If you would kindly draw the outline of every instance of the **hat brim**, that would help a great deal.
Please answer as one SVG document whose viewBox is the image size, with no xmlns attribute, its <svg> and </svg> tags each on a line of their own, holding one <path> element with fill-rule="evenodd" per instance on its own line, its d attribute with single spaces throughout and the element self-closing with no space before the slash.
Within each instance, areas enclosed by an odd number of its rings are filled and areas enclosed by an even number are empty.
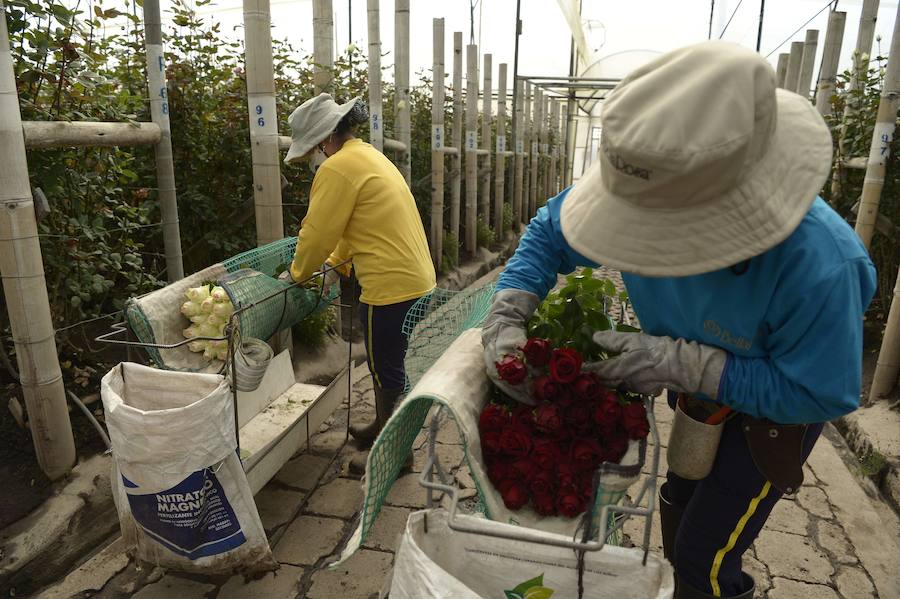
<svg viewBox="0 0 900 599">
<path fill-rule="evenodd" d="M 302 159 L 319 143 L 334 131 L 341 119 L 352 110 L 359 98 L 355 97 L 345 103 L 338 105 L 338 109 L 316 124 L 314 130 L 300 132 L 300 136 L 292 136 L 292 143 L 283 162 L 287 165 Z"/>
<path fill-rule="evenodd" d="M 780 243 L 794 231 L 810 208 L 830 173 L 832 154 L 832 137 L 822 118 L 806 98 L 777 88 L 777 123 L 768 150 L 742 184 L 716 200 L 684 209 L 652 209 L 640 207 L 609 192 L 602 183 L 599 159 L 573 188 L 563 203 L 560 216 L 562 233 L 571 247 L 590 260 L 626 272 L 647 276 L 688 276 L 710 272 L 736 264 L 760 254 Z"/>
</svg>

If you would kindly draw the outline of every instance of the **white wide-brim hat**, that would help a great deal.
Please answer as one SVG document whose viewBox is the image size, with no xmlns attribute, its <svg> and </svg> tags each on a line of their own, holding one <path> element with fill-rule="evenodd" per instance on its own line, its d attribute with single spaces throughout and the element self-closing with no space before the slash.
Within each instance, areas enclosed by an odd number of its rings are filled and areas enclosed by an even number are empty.
<svg viewBox="0 0 900 599">
<path fill-rule="evenodd" d="M 613 91 L 602 107 L 601 149 L 596 161 L 564 199 L 560 216 L 563 235 L 572 248 L 597 263 L 644 276 L 690 276 L 731 266 L 763 253 L 788 238 L 805 216 L 830 173 L 832 142 L 828 127 L 808 99 L 776 87 L 773 68 L 761 56 L 740 46 L 719 41 L 702 43 L 671 52 L 628 75 Z"/>
<path fill-rule="evenodd" d="M 318 144 L 327 138 L 334 130 L 343 117 L 352 110 L 358 100 L 358 96 L 343 104 L 336 103 L 330 94 L 322 93 L 306 101 L 294 110 L 288 119 L 292 132 L 292 142 L 284 162 L 288 164 L 303 157 Z"/>
</svg>

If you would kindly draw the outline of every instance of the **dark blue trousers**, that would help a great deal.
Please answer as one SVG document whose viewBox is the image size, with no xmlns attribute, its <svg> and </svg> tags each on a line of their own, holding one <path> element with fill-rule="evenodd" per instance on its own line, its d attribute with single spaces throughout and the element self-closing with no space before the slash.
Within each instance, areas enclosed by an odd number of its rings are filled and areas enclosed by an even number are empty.
<svg viewBox="0 0 900 599">
<path fill-rule="evenodd" d="M 407 348 L 407 340 L 403 332 L 403 325 L 408 311 L 418 298 L 402 302 L 381 306 L 370 305 L 360 302 L 359 313 L 364 332 L 368 364 L 375 385 L 381 389 L 402 391 L 406 383 L 404 362 Z"/>
<path fill-rule="evenodd" d="M 692 587 L 716 597 L 727 597 L 737 595 L 745 591 L 741 564 L 742 556 L 758 535 L 775 505 L 782 495 L 759 471 L 753 461 L 740 424 L 740 416 L 736 416 L 726 422 L 713 469 L 705 479 L 695 481 L 684 479 L 669 471 L 667 475 L 670 500 L 683 507 L 684 512 L 675 542 L 675 568 L 680 578 Z M 808 426 L 804 439 L 802 458 L 804 463 L 823 429 L 823 424 L 813 424 Z M 670 396 L 670 406 L 674 404 Z"/>
</svg>

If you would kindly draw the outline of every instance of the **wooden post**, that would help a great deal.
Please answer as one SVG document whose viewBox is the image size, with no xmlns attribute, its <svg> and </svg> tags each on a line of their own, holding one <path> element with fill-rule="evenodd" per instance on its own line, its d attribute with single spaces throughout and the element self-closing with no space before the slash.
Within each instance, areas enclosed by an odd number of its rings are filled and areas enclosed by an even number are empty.
<svg viewBox="0 0 900 599">
<path fill-rule="evenodd" d="M 561 105 L 561 122 L 562 132 L 559 139 L 560 153 L 560 191 L 568 186 L 568 130 L 569 126 L 568 115 L 568 100 L 566 103 Z"/>
<path fill-rule="evenodd" d="M 163 136 L 159 125 L 151 122 L 142 122 L 134 124 L 122 122 L 80 122 L 58 121 L 22 121 L 26 149 L 71 147 L 102 147 L 158 145 Z"/>
<path fill-rule="evenodd" d="M 845 26 L 846 18 L 846 12 L 830 11 L 824 43 L 823 54 L 815 100 L 816 107 L 820 114 L 827 116 L 832 113 L 831 98 L 834 91 L 837 72 Z"/>
<path fill-rule="evenodd" d="M 332 81 L 333 77 L 332 71 L 334 56 L 334 33 L 332 0 L 313 0 L 314 56 L 313 78 L 315 94 L 333 91 Z"/>
<path fill-rule="evenodd" d="M 855 229 L 867 249 L 869 248 L 878 214 L 878 209 L 884 184 L 886 165 L 894 135 L 897 111 L 900 98 L 900 5 L 895 20 L 890 52 L 885 70 L 884 83 L 881 94 L 860 201 Z"/>
<path fill-rule="evenodd" d="M 5 2 L 0 0 L 0 85 L 0 147 L 3 155 L 0 161 L 0 269 L 22 388 L 30 423 L 30 428 L 39 466 L 48 477 L 54 480 L 64 476 L 75 463 L 76 455 L 52 321 L 30 185 L 22 125 L 7 27 Z"/>
<path fill-rule="evenodd" d="M 780 88 L 784 88 L 786 79 L 787 70 L 790 54 L 786 53 L 779 53 L 776 71 L 776 85 Z"/>
<path fill-rule="evenodd" d="M 458 244 L 462 241 L 460 237 L 460 216 L 462 169 L 462 148 L 464 116 L 464 106 L 462 84 L 462 32 L 454 32 L 453 71 L 453 114 L 452 145 L 459 150 L 451 158 L 451 183 L 450 232 Z"/>
<path fill-rule="evenodd" d="M 483 82 L 481 128 L 481 144 L 486 151 L 484 155 L 484 161 L 479 170 L 481 174 L 480 189 L 480 216 L 486 226 L 491 226 L 491 177 L 492 173 L 491 166 L 491 160 L 492 138 L 491 134 L 492 116 L 492 54 L 485 54 L 483 58 Z"/>
<path fill-rule="evenodd" d="M 395 60 L 394 131 L 398 141 L 407 147 L 396 155 L 397 166 L 409 185 L 411 184 L 411 134 L 409 94 L 409 80 L 410 72 L 409 51 L 410 29 L 409 23 L 410 11 L 410 0 L 395 0 Z M 441 61 L 443 66 L 443 51 Z"/>
<path fill-rule="evenodd" d="M 529 221 L 535 215 L 537 199 L 539 192 L 540 145 L 540 136 L 541 120 L 540 115 L 542 104 L 542 92 L 540 88 L 535 88 L 532 101 L 531 140 L 531 161 L 530 184 L 530 191 L 528 217 Z"/>
<path fill-rule="evenodd" d="M 506 152 L 506 113 L 507 85 L 507 63 L 500 63 L 498 71 L 498 98 L 496 132 L 496 159 L 495 182 L 494 217 L 495 229 L 498 241 L 502 241 L 506 232 L 503 226 L 503 219 L 505 200 Z"/>
<path fill-rule="evenodd" d="M 900 268 L 898 273 L 882 342 L 877 360 L 869 397 L 870 401 L 874 401 L 889 393 L 897 382 L 900 371 Z"/>
<path fill-rule="evenodd" d="M 784 89 L 789 91 L 796 92 L 798 87 L 804 44 L 803 42 L 792 42 L 788 63 L 784 85 Z"/>
<path fill-rule="evenodd" d="M 516 116 L 515 131 L 514 164 L 513 203 L 514 218 L 513 223 L 513 231 L 519 231 L 519 225 L 523 222 L 524 166 L 525 149 L 524 130 L 524 83 L 521 79 L 515 78 L 514 83 L 515 107 Z"/>
<path fill-rule="evenodd" d="M 540 143 L 539 152 L 538 187 L 538 194 L 536 198 L 535 213 L 539 206 L 540 202 L 545 201 L 547 197 L 549 166 L 549 147 L 548 138 L 549 106 L 549 96 L 545 96 L 542 92 L 539 132 L 539 139 Z"/>
<path fill-rule="evenodd" d="M 433 75 L 434 79 L 432 109 L 432 154 L 431 158 L 432 170 L 432 191 L 430 241 L 433 262 L 436 270 L 440 270 L 442 255 L 443 229 L 444 181 L 444 155 L 442 150 L 444 146 L 444 108 L 445 92 L 443 83 L 444 79 L 444 18 L 433 18 Z"/>
<path fill-rule="evenodd" d="M 806 98 L 810 98 L 810 93 L 817 49 L 818 35 L 818 30 L 807 30 L 802 55 L 800 73 L 798 79 L 797 93 Z"/>
<path fill-rule="evenodd" d="M 533 154 L 532 151 L 533 134 L 532 127 L 532 85 L 530 81 L 525 81 L 524 86 L 523 116 L 522 123 L 523 133 L 522 137 L 523 141 L 523 194 L 521 218 L 521 223 L 527 225 L 532 217 L 530 210 L 532 185 L 531 182 L 531 175 L 533 171 L 531 158 Z"/>
<path fill-rule="evenodd" d="M 548 197 L 554 197 L 559 191 L 559 171 L 558 167 L 559 149 L 559 130 L 560 106 L 557 100 L 551 101 L 550 142 L 550 187 Z"/>
<path fill-rule="evenodd" d="M 369 116 L 370 144 L 381 152 L 384 148 L 381 73 L 381 53 L 379 0 L 367 0 L 368 48 Z"/>
<path fill-rule="evenodd" d="M 158 194 L 165 251 L 167 280 L 171 283 L 184 277 L 178 213 L 168 104 L 167 100 L 166 67 L 162 38 L 159 0 L 144 0 L 145 41 L 149 96 L 152 121 L 160 127 L 161 138 L 155 149 Z"/>
<path fill-rule="evenodd" d="M 269 0 L 243 0 L 245 39 L 245 59 L 248 99 L 254 197 L 256 219 L 257 241 L 259 246 L 282 239 L 285 235 L 283 221 L 280 166 L 281 162 L 279 150 L 272 50 Z"/>
<path fill-rule="evenodd" d="M 476 45 L 469 44 L 467 48 L 467 65 L 466 124 L 465 147 L 466 201 L 466 230 L 465 249 L 471 255 L 475 254 L 477 239 L 477 210 L 478 194 L 477 183 L 478 179 L 477 170 L 478 163 L 477 156 L 478 142 L 477 138 L 478 100 L 478 49 Z"/>
</svg>

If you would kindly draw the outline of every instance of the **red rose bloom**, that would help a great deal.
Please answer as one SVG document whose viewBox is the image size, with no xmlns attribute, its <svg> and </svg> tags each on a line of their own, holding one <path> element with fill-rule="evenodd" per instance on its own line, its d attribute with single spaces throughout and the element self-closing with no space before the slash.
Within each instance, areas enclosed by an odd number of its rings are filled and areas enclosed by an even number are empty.
<svg viewBox="0 0 900 599">
<path fill-rule="evenodd" d="M 521 458 L 511 462 L 512 477 L 527 483 L 537 474 L 539 470 L 536 464 L 530 458 Z"/>
<path fill-rule="evenodd" d="M 594 409 L 593 420 L 601 430 L 606 431 L 610 430 L 619 424 L 622 414 L 622 408 L 619 402 L 618 396 L 613 392 L 609 392 L 604 395 L 600 401 L 594 403 Z"/>
<path fill-rule="evenodd" d="M 591 403 L 584 401 L 575 401 L 567 411 L 565 420 L 568 425 L 574 429 L 580 431 L 586 431 L 592 426 L 593 408 Z"/>
<path fill-rule="evenodd" d="M 549 470 L 539 470 L 533 475 L 529 481 L 529 487 L 533 495 L 552 495 L 555 487 L 555 476 L 553 472 Z"/>
<path fill-rule="evenodd" d="M 540 431 L 550 435 L 556 435 L 562 432 L 563 424 L 563 418 L 560 408 L 554 404 L 545 402 L 538 407 L 535 413 L 535 426 Z"/>
<path fill-rule="evenodd" d="M 586 401 L 593 401 L 599 398 L 603 390 L 598 378 L 594 373 L 582 373 L 576 380 L 573 386 L 576 397 Z"/>
<path fill-rule="evenodd" d="M 557 467 L 561 453 L 557 442 L 553 440 L 545 438 L 538 438 L 533 441 L 532 457 L 536 464 L 543 470 L 551 470 Z"/>
<path fill-rule="evenodd" d="M 511 413 L 509 426 L 516 429 L 530 434 L 533 430 L 535 425 L 534 416 L 534 408 L 526 405 L 518 405 Z"/>
<path fill-rule="evenodd" d="M 572 459 L 576 470 L 580 472 L 588 471 L 596 469 L 602 461 L 603 451 L 602 447 L 596 440 L 589 438 L 579 438 L 574 441 L 572 447 Z"/>
<path fill-rule="evenodd" d="M 593 494 L 593 473 L 586 473 L 586 474 L 580 478 L 579 483 L 582 496 L 588 505 Z"/>
<path fill-rule="evenodd" d="M 535 379 L 533 386 L 533 394 L 539 401 L 552 401 L 557 398 L 559 391 L 559 386 L 546 374 Z"/>
<path fill-rule="evenodd" d="M 645 407 L 641 401 L 635 401 L 627 404 L 623 411 L 623 425 L 630 439 L 643 439 L 649 434 L 649 424 L 647 418 Z"/>
<path fill-rule="evenodd" d="M 529 496 L 526 486 L 522 482 L 511 479 L 507 479 L 500 482 L 497 487 L 507 508 L 514 511 L 520 509 L 528 502 Z"/>
<path fill-rule="evenodd" d="M 573 518 L 585 510 L 586 503 L 580 493 L 576 491 L 574 492 L 562 494 L 557 497 L 556 503 L 556 507 L 559 513 L 569 518 Z"/>
<path fill-rule="evenodd" d="M 532 502 L 535 510 L 539 515 L 546 516 L 552 516 L 556 514 L 556 510 L 554 496 L 549 494 L 534 494 L 532 497 Z"/>
<path fill-rule="evenodd" d="M 527 363 L 532 367 L 539 368 L 547 365 L 550 359 L 552 348 L 550 341 L 546 339 L 538 338 L 530 338 L 522 348 Z"/>
<path fill-rule="evenodd" d="M 549 364 L 550 370 L 550 374 L 553 380 L 560 383 L 571 383 L 578 377 L 582 363 L 582 357 L 578 351 L 570 348 L 558 348 L 553 350 Z"/>
<path fill-rule="evenodd" d="M 511 428 L 508 428 L 500 433 L 499 445 L 501 453 L 511 458 L 520 458 L 525 456 L 531 451 L 531 439 L 529 434 L 523 430 Z"/>
<path fill-rule="evenodd" d="M 526 377 L 527 371 L 523 362 L 518 357 L 511 355 L 506 355 L 499 361 L 494 363 L 500 379 L 510 384 L 515 385 L 521 383 Z"/>
<path fill-rule="evenodd" d="M 619 463 L 627 450 L 628 446 L 628 436 L 624 429 L 618 427 L 606 433 L 605 432 L 604 443 L 605 447 L 604 460 L 615 463 Z"/>
<path fill-rule="evenodd" d="M 487 473 L 490 480 L 496 485 L 501 481 L 508 478 L 512 478 L 513 474 L 512 467 L 509 461 L 498 459 L 492 462 L 488 468 Z"/>
<path fill-rule="evenodd" d="M 578 477 L 573 464 L 570 462 L 560 462 L 557 466 L 557 481 L 560 492 L 575 492 L 578 486 Z"/>
<path fill-rule="evenodd" d="M 481 433 L 481 442 L 484 455 L 487 457 L 499 454 L 501 451 L 501 433 L 498 431 L 486 431 Z"/>
<path fill-rule="evenodd" d="M 482 432 L 489 431 L 499 431 L 503 429 L 509 421 L 509 414 L 504 407 L 490 402 L 483 410 L 479 418 L 479 428 Z"/>
</svg>

